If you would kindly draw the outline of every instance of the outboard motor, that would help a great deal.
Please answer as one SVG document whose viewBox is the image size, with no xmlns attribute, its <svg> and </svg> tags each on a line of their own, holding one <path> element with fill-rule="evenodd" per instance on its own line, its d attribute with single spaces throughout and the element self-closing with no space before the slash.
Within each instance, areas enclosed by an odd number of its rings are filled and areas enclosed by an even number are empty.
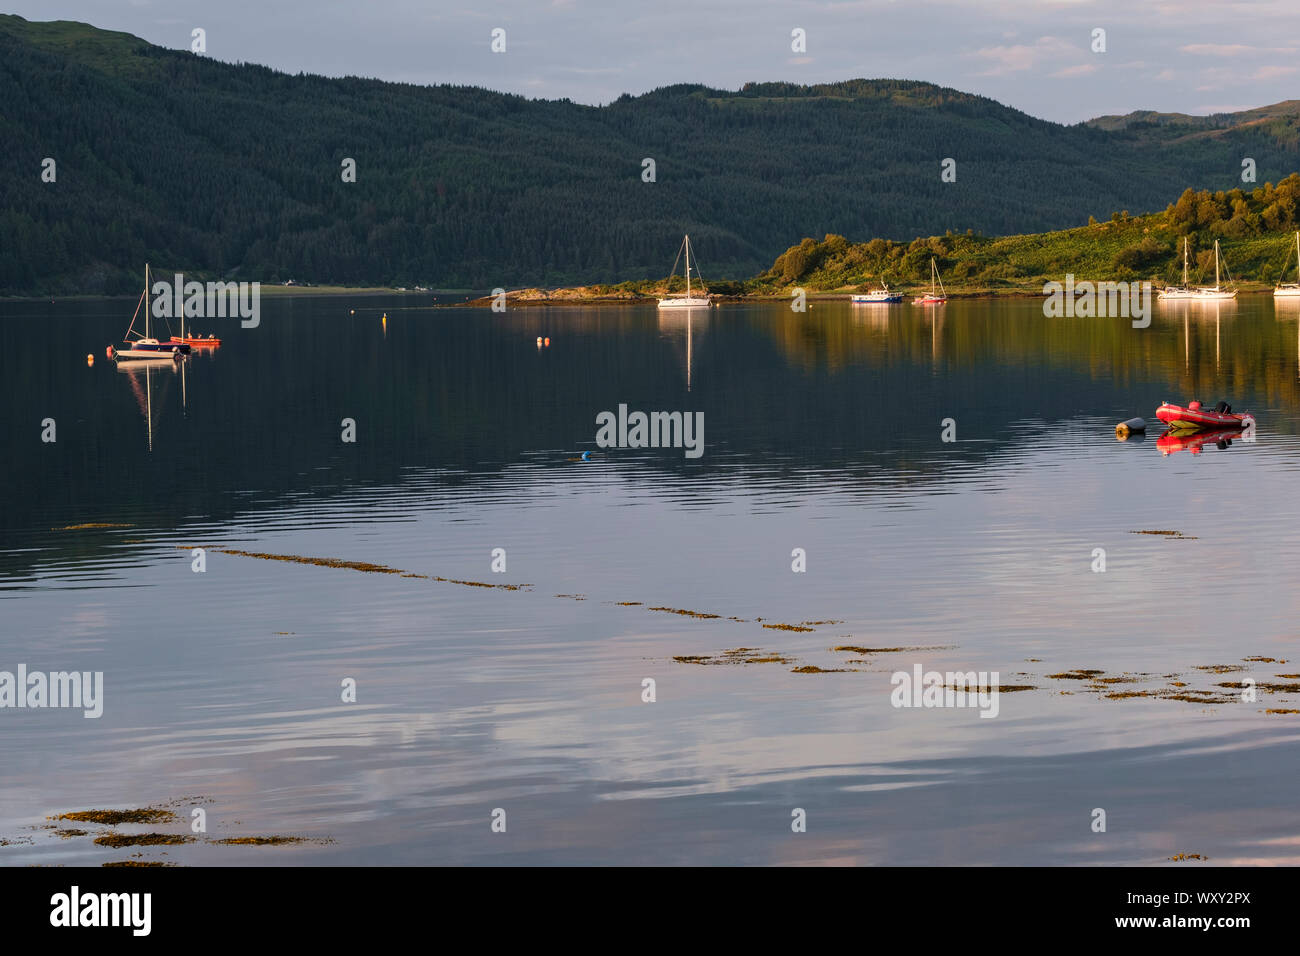
<svg viewBox="0 0 1300 956">
<path fill-rule="evenodd" d="M 1226 412 L 1228 408 L 1227 403 L 1223 401 L 1219 401 L 1216 405 L 1214 409 L 1216 413 L 1222 414 Z"/>
</svg>

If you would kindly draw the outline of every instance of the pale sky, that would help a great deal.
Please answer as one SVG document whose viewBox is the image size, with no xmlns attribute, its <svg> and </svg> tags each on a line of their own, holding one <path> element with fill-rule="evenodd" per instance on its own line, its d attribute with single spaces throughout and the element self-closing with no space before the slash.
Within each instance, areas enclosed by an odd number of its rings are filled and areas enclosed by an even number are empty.
<svg viewBox="0 0 1300 956">
<path fill-rule="evenodd" d="M 984 95 L 1042 118 L 1065 122 L 1138 109 L 1200 113 L 1237 110 L 1300 97 L 1300 0 L 768 0 L 391 0 L 9 0 L 4 9 L 33 20 L 70 19 L 132 33 L 162 46 L 189 49 L 192 28 L 205 29 L 208 55 L 221 60 L 255 62 L 288 72 L 362 76 L 421 84 L 452 83 L 594 104 L 676 83 L 700 83 L 731 90 L 751 81 L 827 82 L 861 77 L 923 80 Z M 492 30 L 505 29 L 506 52 L 490 51 Z M 1094 29 L 1105 29 L 1105 53 L 1092 52 Z M 796 28 L 806 34 L 806 52 L 791 50 Z"/>
</svg>

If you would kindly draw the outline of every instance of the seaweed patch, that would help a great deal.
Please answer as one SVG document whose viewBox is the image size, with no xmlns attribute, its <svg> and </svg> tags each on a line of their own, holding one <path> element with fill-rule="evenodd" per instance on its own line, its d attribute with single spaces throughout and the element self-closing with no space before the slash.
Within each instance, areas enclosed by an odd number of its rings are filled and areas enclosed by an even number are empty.
<svg viewBox="0 0 1300 956">
<path fill-rule="evenodd" d="M 889 653 L 918 652 L 954 649 L 956 645 L 926 646 L 871 647 L 851 645 L 839 645 L 829 649 L 834 652 L 847 652 L 862 655 Z"/>
<path fill-rule="evenodd" d="M 177 816 L 173 811 L 157 807 L 130 810 L 93 810 L 69 812 L 46 818 L 54 821 L 63 820 L 112 826 L 122 824 L 159 824 L 176 822 Z"/>
<path fill-rule="evenodd" d="M 217 845 L 281 846 L 312 843 L 319 845 L 333 843 L 333 840 L 328 838 L 314 839 L 304 837 L 272 835 L 274 836 L 235 837 L 208 841 Z"/>
<path fill-rule="evenodd" d="M 670 613 L 700 619 L 719 619 L 721 615 L 707 612 L 703 612 L 674 608 L 663 606 L 648 607 L 648 610 L 659 612 Z"/>
<path fill-rule="evenodd" d="M 684 655 L 674 656 L 673 660 L 680 663 L 707 665 L 723 665 L 769 663 L 792 663 L 794 659 L 773 653 L 766 654 L 757 648 L 741 647 L 727 650 L 717 655 Z"/>
<path fill-rule="evenodd" d="M 178 845 L 194 841 L 192 836 L 183 834 L 154 833 L 136 834 L 109 833 L 98 836 L 93 840 L 96 845 L 118 848 L 130 846 Z"/>
<path fill-rule="evenodd" d="M 111 861 L 102 863 L 101 866 L 112 868 L 145 868 L 174 867 L 179 865 L 173 862 L 161 861 L 131 860 L 124 861 Z"/>
</svg>

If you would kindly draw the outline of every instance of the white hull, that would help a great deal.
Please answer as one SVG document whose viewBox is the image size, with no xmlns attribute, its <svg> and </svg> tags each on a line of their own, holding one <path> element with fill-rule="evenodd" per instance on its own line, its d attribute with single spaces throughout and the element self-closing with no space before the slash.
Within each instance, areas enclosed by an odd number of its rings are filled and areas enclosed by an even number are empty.
<svg viewBox="0 0 1300 956">
<path fill-rule="evenodd" d="M 123 349 L 114 351 L 113 358 L 117 360 L 133 360 L 163 362 L 170 364 L 180 359 L 181 355 L 177 352 L 161 352 L 154 350 Z"/>
<path fill-rule="evenodd" d="M 658 300 L 658 309 L 681 309 L 704 308 L 710 307 L 710 299 L 706 298 L 692 297 L 678 297 Z"/>
<path fill-rule="evenodd" d="M 138 353 L 131 356 L 124 357 L 134 361 L 125 362 L 119 361 L 116 367 L 120 371 L 132 369 L 140 369 L 146 366 L 153 367 L 166 367 L 174 371 L 180 362 L 170 356 L 160 358 L 157 353 L 147 356 Z M 119 360 L 124 358 L 123 354 L 120 352 L 114 357 Z"/>
<path fill-rule="evenodd" d="M 1274 297 L 1300 298 L 1300 284 L 1285 284 L 1275 288 L 1273 293 Z"/>
<path fill-rule="evenodd" d="M 1209 289 L 1190 290 L 1184 289 L 1166 289 L 1159 292 L 1157 298 L 1164 301 L 1218 301 L 1235 299 L 1237 293 L 1233 291 L 1228 291 Z"/>
</svg>

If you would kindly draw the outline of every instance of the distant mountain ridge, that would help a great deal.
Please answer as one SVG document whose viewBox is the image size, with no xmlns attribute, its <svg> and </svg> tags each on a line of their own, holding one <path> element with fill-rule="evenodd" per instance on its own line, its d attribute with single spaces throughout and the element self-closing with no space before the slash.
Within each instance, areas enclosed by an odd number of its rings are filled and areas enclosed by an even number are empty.
<svg viewBox="0 0 1300 956">
<path fill-rule="evenodd" d="M 374 80 L 285 74 L 257 65 L 227 64 L 79 23 L 40 23 L 0 16 L 0 294 L 123 292 L 137 288 L 142 264 L 209 277 L 347 284 L 483 288 L 606 282 L 666 275 L 683 232 L 690 232 L 706 277 L 757 275 L 800 236 L 838 234 L 857 240 L 962 232 L 1021 234 L 1079 225 L 1091 215 L 1162 209 L 1190 186 L 1220 190 L 1239 187 L 1242 156 L 1254 158 L 1259 182 L 1278 180 L 1300 167 L 1300 117 L 1293 101 L 1222 118 L 1137 113 L 1065 127 L 968 93 L 913 81 L 860 79 L 828 84 L 752 83 L 735 92 L 682 83 L 596 107 L 448 85 L 425 87 Z M 942 183 L 940 162 L 955 159 L 957 182 Z M 41 182 L 42 160 L 56 160 L 57 182 Z M 342 182 L 341 163 L 356 160 L 356 182 Z M 641 179 L 646 158 L 655 160 L 655 182 Z"/>
</svg>

